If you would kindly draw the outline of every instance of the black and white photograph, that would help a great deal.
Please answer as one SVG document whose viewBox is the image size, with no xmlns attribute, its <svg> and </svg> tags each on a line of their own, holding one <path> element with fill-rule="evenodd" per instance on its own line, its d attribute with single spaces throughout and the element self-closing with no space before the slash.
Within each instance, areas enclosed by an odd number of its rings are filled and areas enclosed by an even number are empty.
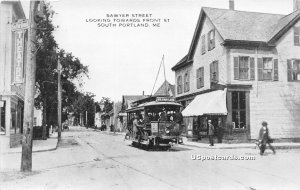
<svg viewBox="0 0 300 190">
<path fill-rule="evenodd" d="M 300 169 L 300 70 L 300 0 L 0 0 L 0 190 L 159 190 L 299 190 L 300 184 L 297 174 Z"/>
</svg>

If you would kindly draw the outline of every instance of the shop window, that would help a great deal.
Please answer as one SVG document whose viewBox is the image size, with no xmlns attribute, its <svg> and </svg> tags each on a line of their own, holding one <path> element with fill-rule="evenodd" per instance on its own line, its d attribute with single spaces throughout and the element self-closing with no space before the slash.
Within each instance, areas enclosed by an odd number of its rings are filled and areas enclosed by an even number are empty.
<svg viewBox="0 0 300 190">
<path fill-rule="evenodd" d="M 246 127 L 246 93 L 244 92 L 232 92 L 232 117 L 233 127 L 237 129 L 245 129 Z"/>
<path fill-rule="evenodd" d="M 177 94 L 181 94 L 182 92 L 182 78 L 183 77 L 179 76 L 177 78 Z"/>
<path fill-rule="evenodd" d="M 200 67 L 199 70 L 198 68 L 196 72 L 197 76 L 197 89 L 199 89 L 203 87 L 204 87 L 204 67 Z"/>
<path fill-rule="evenodd" d="M 288 60 L 287 64 L 288 70 L 288 81 L 300 81 L 300 60 Z"/>
</svg>

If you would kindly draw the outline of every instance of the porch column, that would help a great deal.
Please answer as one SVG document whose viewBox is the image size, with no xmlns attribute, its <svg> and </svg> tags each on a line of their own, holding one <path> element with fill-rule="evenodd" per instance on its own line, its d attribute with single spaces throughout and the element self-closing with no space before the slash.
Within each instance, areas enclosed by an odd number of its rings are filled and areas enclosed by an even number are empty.
<svg viewBox="0 0 300 190">
<path fill-rule="evenodd" d="M 251 133 L 250 132 L 250 92 L 246 92 L 245 95 L 246 93 L 246 129 L 247 137 L 248 139 L 252 138 L 250 136 Z"/>
<path fill-rule="evenodd" d="M 8 99 L 6 99 L 5 115 L 5 124 L 6 134 L 4 135 L 9 136 L 10 136 L 11 120 L 11 101 L 9 97 Z"/>
</svg>

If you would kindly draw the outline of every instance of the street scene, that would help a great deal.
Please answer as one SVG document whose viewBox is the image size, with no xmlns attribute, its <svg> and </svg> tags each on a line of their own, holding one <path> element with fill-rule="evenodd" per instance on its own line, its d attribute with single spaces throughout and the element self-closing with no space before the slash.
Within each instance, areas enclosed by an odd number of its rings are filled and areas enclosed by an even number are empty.
<svg viewBox="0 0 300 190">
<path fill-rule="evenodd" d="M 20 153 L 10 153 L 3 155 L 6 161 L 12 160 L 16 163 L 9 163 L 7 168 L 0 168 L 6 172 L 1 172 L 1 189 L 115 189 L 234 189 L 271 189 L 275 187 L 278 189 L 298 189 L 300 185 L 294 174 L 300 166 L 297 160 L 300 154 L 299 149 L 283 149 L 277 151 L 277 155 L 273 155 L 271 150 L 266 150 L 266 155 L 262 157 L 258 155 L 258 150 L 253 147 L 245 148 L 237 148 L 229 147 L 225 149 L 209 149 L 190 144 L 180 145 L 173 146 L 169 151 L 146 151 L 142 149 L 130 146 L 132 145 L 124 140 L 124 135 L 118 133 L 97 131 L 93 129 L 88 129 L 81 127 L 71 127 L 69 131 L 63 133 L 63 140 L 56 150 L 52 151 L 39 152 L 33 153 L 33 172 L 29 174 L 21 174 L 16 172 L 20 166 Z M 250 158 L 254 156 L 255 160 L 208 160 L 192 159 L 191 155 L 210 156 L 242 156 Z"/>
<path fill-rule="evenodd" d="M 251 1 L 247 0 L 175 0 L 171 3 L 167 0 L 156 1 L 152 0 L 87 0 L 0 0 L 0 190 L 13 189 L 246 189 L 254 190 L 267 189 L 300 189 L 297 172 L 300 168 L 298 160 L 300 150 L 300 0 Z"/>
</svg>

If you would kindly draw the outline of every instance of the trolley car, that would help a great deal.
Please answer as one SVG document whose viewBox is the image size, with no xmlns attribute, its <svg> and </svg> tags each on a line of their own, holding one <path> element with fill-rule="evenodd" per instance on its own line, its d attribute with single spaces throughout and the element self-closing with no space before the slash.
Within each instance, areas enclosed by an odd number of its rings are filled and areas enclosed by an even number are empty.
<svg viewBox="0 0 300 190">
<path fill-rule="evenodd" d="M 164 97 L 149 97 L 132 103 L 132 108 L 126 110 L 127 116 L 127 127 L 128 131 L 125 137 L 125 139 L 132 141 L 133 145 L 144 146 L 148 148 L 160 148 L 169 149 L 173 143 L 182 143 L 182 139 L 181 134 L 183 129 L 182 120 L 182 116 L 180 110 L 181 104 L 175 102 L 174 98 Z"/>
</svg>

